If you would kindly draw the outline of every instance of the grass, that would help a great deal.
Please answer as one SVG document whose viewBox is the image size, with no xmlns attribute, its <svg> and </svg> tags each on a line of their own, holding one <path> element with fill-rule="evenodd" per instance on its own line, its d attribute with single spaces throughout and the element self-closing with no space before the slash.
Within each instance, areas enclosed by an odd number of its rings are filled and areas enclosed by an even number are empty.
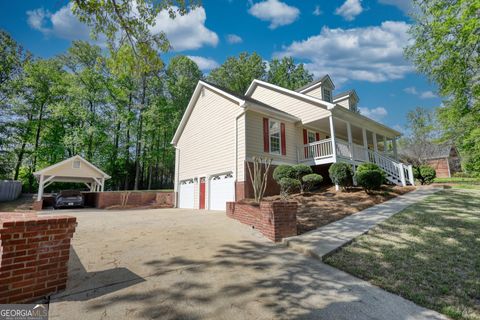
<svg viewBox="0 0 480 320">
<path fill-rule="evenodd" d="M 452 177 L 450 178 L 435 178 L 434 182 L 437 183 L 451 183 L 456 184 L 454 183 L 473 184 L 480 184 L 480 178 L 462 177 Z"/>
<path fill-rule="evenodd" d="M 327 263 L 368 281 L 389 291 L 402 296 L 418 304 L 438 311 L 454 319 L 480 319 L 480 190 L 452 189 L 451 188 L 440 192 L 392 217 L 371 230 L 366 234 L 357 238 L 352 243 L 325 259 Z"/>
<path fill-rule="evenodd" d="M 22 194 L 18 199 L 11 201 L 4 202 L 0 202 L 0 212 L 12 212 L 16 210 L 20 210 L 22 211 L 29 210 L 33 202 L 33 194 Z"/>
</svg>

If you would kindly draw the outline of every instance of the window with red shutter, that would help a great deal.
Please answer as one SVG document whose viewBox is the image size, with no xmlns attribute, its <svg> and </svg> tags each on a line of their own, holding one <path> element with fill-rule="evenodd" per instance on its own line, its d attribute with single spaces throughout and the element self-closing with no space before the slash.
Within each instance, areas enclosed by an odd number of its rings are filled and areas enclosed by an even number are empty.
<svg viewBox="0 0 480 320">
<path fill-rule="evenodd" d="M 283 123 L 281 123 L 281 153 L 282 155 L 286 155 L 286 143 L 285 124 Z"/>
</svg>

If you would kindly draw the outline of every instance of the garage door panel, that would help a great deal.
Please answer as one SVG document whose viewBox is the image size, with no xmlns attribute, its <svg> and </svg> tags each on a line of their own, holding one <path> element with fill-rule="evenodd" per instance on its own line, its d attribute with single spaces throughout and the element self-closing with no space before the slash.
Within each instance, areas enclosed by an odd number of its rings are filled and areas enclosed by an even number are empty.
<svg viewBox="0 0 480 320">
<path fill-rule="evenodd" d="M 209 194 L 210 204 L 210 210 L 226 210 L 226 202 L 234 201 L 235 197 L 234 179 L 232 175 L 220 175 L 213 177 L 210 181 L 210 190 Z"/>
<path fill-rule="evenodd" d="M 194 207 L 194 183 L 190 181 L 184 181 L 179 184 L 179 208 L 188 208 L 193 209 Z"/>
</svg>

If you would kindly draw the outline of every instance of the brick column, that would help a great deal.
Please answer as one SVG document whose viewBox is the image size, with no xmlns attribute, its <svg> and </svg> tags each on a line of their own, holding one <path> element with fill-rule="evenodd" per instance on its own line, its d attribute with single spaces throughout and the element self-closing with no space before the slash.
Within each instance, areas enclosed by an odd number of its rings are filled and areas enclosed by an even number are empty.
<svg viewBox="0 0 480 320">
<path fill-rule="evenodd" d="M 36 214 L 0 213 L 0 303 L 22 303 L 39 300 L 66 288 L 69 256 L 70 250 L 70 242 L 76 227 L 76 218 L 68 216 L 37 216 Z"/>
</svg>

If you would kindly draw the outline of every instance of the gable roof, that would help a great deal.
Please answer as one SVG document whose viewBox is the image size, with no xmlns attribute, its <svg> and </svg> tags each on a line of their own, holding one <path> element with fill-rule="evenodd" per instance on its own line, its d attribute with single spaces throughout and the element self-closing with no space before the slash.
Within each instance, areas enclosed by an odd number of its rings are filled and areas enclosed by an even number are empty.
<svg viewBox="0 0 480 320">
<path fill-rule="evenodd" d="M 333 82 L 328 74 L 327 74 L 322 77 L 307 84 L 295 90 L 297 92 L 303 93 L 304 92 L 309 90 L 310 89 L 314 89 L 314 87 L 317 87 L 326 82 L 330 82 L 333 88 L 335 88 L 335 86 Z"/>
<path fill-rule="evenodd" d="M 342 100 L 342 98 L 348 97 L 352 96 L 357 101 L 359 101 L 359 98 L 355 90 L 353 89 L 346 91 L 338 94 L 333 97 L 333 102 L 340 100 Z"/>
<path fill-rule="evenodd" d="M 258 79 L 254 79 L 248 89 L 245 95 L 250 97 L 254 90 L 257 85 L 262 85 L 269 88 L 274 90 L 279 91 L 288 95 L 308 101 L 327 109 L 334 108 L 335 104 L 301 93 L 278 86 Z"/>
<path fill-rule="evenodd" d="M 75 156 L 69 158 L 50 166 L 42 169 L 33 173 L 35 175 L 33 176 L 48 175 L 50 174 L 55 175 L 54 170 L 59 167 L 66 163 L 71 162 L 78 160 L 92 169 L 100 175 L 98 176 L 104 177 L 102 178 L 108 179 L 112 177 L 110 176 L 94 165 L 79 155 L 75 155 Z"/>
<path fill-rule="evenodd" d="M 216 93 L 224 96 L 236 102 L 238 106 L 247 109 L 273 115 L 292 121 L 300 121 L 300 119 L 288 113 L 273 107 L 246 95 L 240 95 L 228 89 L 219 86 L 213 83 L 203 80 L 199 80 L 192 96 L 173 138 L 170 144 L 176 145 L 188 121 L 189 116 L 192 112 L 202 87 L 207 87 Z"/>
</svg>

